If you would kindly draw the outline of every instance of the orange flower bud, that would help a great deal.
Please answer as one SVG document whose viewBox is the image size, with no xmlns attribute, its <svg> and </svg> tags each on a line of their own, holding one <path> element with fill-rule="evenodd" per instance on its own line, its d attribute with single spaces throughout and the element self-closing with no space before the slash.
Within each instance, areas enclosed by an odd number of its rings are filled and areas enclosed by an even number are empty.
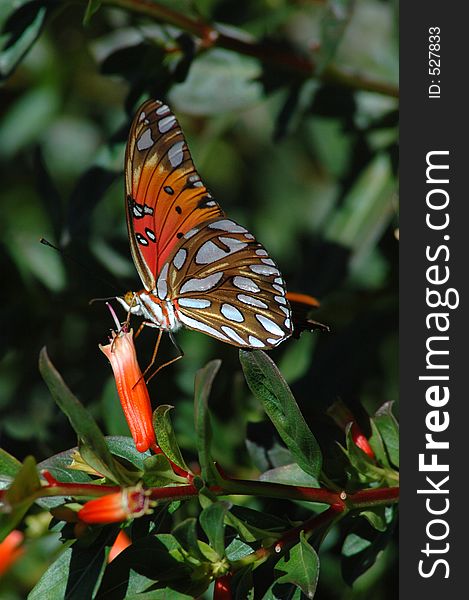
<svg viewBox="0 0 469 600">
<path fill-rule="evenodd" d="M 120 530 L 109 553 L 108 558 L 108 564 L 117 557 L 116 556 L 126 549 L 126 548 L 130 546 L 132 542 L 124 530 Z"/>
<path fill-rule="evenodd" d="M 156 444 L 156 440 L 152 422 L 152 409 L 147 387 L 138 363 L 133 338 L 132 330 L 128 332 L 122 331 L 117 334 L 113 332 L 111 342 L 107 345 L 99 347 L 111 363 L 120 400 L 128 425 L 138 451 L 144 452 Z"/>
<path fill-rule="evenodd" d="M 119 492 L 110 494 L 88 501 L 78 513 L 78 517 L 82 522 L 90 524 L 104 524 L 122 522 L 131 518 L 137 518 L 149 512 L 150 499 L 147 493 L 141 489 L 137 488 L 126 488 Z"/>
<path fill-rule="evenodd" d="M 0 544 L 0 576 L 7 572 L 14 562 L 24 553 L 24 549 L 19 546 L 23 540 L 23 534 L 17 530 L 12 530 Z"/>
</svg>

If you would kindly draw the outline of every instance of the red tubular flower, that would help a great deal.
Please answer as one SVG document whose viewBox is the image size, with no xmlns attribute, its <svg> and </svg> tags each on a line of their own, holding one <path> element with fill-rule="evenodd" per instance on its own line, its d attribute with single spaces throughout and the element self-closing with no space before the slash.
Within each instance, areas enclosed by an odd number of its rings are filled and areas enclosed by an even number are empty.
<svg viewBox="0 0 469 600">
<path fill-rule="evenodd" d="M 231 585 L 232 574 L 227 574 L 216 579 L 214 589 L 213 600 L 232 600 Z"/>
<path fill-rule="evenodd" d="M 150 500 L 148 494 L 141 489 L 137 488 L 127 488 L 115 493 L 109 494 L 105 496 L 88 501 L 78 513 L 78 518 L 83 522 L 89 524 L 104 524 L 122 522 L 131 518 L 137 518 L 149 512 Z"/>
<path fill-rule="evenodd" d="M 152 409 L 147 387 L 138 363 L 133 338 L 132 330 L 128 332 L 121 331 L 117 334 L 113 332 L 111 342 L 107 345 L 99 347 L 111 363 L 121 404 L 131 433 L 138 451 L 143 452 L 156 445 L 156 440 L 152 422 Z"/>
<path fill-rule="evenodd" d="M 110 551 L 108 557 L 108 564 L 117 557 L 116 556 L 126 549 L 126 548 L 130 546 L 132 542 L 124 530 L 120 530 L 119 534 L 118 534 Z"/>
<path fill-rule="evenodd" d="M 23 534 L 17 530 L 13 530 L 8 535 L 0 544 L 0 576 L 7 572 L 14 562 L 23 554 L 24 550 L 20 545 L 23 540 Z"/>
<path fill-rule="evenodd" d="M 351 432 L 352 438 L 356 446 L 360 448 L 364 452 L 371 458 L 375 459 L 375 455 L 366 437 L 355 422 L 352 423 Z"/>
<path fill-rule="evenodd" d="M 366 437 L 361 430 L 354 416 L 345 404 L 340 400 L 336 400 L 327 411 L 329 415 L 341 429 L 345 430 L 348 424 L 351 423 L 351 433 L 352 439 L 356 446 L 366 453 L 370 458 L 375 459 L 375 455 Z"/>
</svg>

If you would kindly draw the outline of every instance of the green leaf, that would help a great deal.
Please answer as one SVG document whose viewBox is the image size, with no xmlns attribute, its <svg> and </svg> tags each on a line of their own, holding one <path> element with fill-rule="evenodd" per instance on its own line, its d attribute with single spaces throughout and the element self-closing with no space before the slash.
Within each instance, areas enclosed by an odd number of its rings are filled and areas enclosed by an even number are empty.
<svg viewBox="0 0 469 600">
<path fill-rule="evenodd" d="M 157 536 L 152 535 L 136 540 L 108 565 L 96 597 L 108 600 L 127 597 L 127 591 L 134 594 L 145 591 L 153 581 L 170 582 L 181 580 L 190 580 L 192 568 L 184 563 L 185 554 L 177 540 L 170 534 L 161 534 Z"/>
<path fill-rule="evenodd" d="M 169 589 L 156 589 L 151 591 L 145 592 L 141 592 L 134 594 L 126 594 L 125 600 L 168 600 L 169 597 L 172 600 L 193 600 L 194 596 L 181 593 L 173 589 L 167 590 Z M 139 579 L 142 579 L 141 575 Z"/>
<path fill-rule="evenodd" d="M 385 506 L 374 507 L 374 508 L 361 511 L 359 514 L 367 520 L 373 528 L 377 530 L 382 532 L 386 530 L 387 526 L 386 518 L 385 513 Z"/>
<path fill-rule="evenodd" d="M 220 559 L 225 556 L 225 544 L 224 540 L 225 536 L 225 527 L 224 520 L 228 510 L 228 503 L 220 501 L 221 502 L 215 502 L 203 510 L 199 517 L 199 521 L 201 526 L 208 538 L 210 546 L 217 554 Z"/>
<path fill-rule="evenodd" d="M 285 573 L 277 579 L 277 583 L 292 583 L 299 587 L 308 598 L 313 598 L 316 590 L 319 574 L 319 559 L 314 549 L 309 545 L 304 536 L 304 532 L 300 533 L 300 542 L 291 548 L 287 555 L 281 558 L 275 566 L 275 572 L 281 571 Z"/>
<path fill-rule="evenodd" d="M 69 468 L 73 460 L 72 455 L 79 450 L 75 447 L 48 458 L 37 465 L 38 471 L 47 470 L 55 478 L 60 482 L 69 483 L 89 483 L 93 479 L 85 472 Z M 65 498 L 62 496 L 49 497 L 39 498 L 36 502 L 39 506 L 48 509 L 64 504 Z"/>
<path fill-rule="evenodd" d="M 195 382 L 194 405 L 194 415 L 198 454 L 202 477 L 207 484 L 217 480 L 218 474 L 215 468 L 211 455 L 210 444 L 211 446 L 211 432 L 210 417 L 208 409 L 208 399 L 213 382 L 221 364 L 221 360 L 215 360 L 210 362 L 196 373 Z"/>
<path fill-rule="evenodd" d="M 389 459 L 394 466 L 399 467 L 399 429 L 398 424 L 392 412 L 392 402 L 385 402 L 377 411 L 372 419 L 379 431 L 384 442 Z"/>
<path fill-rule="evenodd" d="M 153 424 L 158 444 L 165 455 L 174 463 L 182 469 L 188 472 L 190 471 L 183 458 L 177 442 L 169 414 L 169 413 L 174 407 L 167 405 L 159 405 L 153 413 Z"/>
<path fill-rule="evenodd" d="M 260 74 L 260 68 L 257 60 L 224 49 L 214 48 L 198 56 L 191 66 L 188 76 L 184 82 L 173 86 L 169 94 L 170 102 L 181 111 L 190 114 L 201 116 L 211 115 L 223 112 L 241 110 L 258 102 L 261 95 L 261 85 L 257 80 Z"/>
<path fill-rule="evenodd" d="M 110 545 L 115 536 L 116 527 L 104 529 L 89 546 L 82 544 L 78 541 L 64 551 L 59 557 L 46 571 L 29 595 L 27 600 L 58 600 L 64 598 L 68 600 L 82 600 L 94 597 L 94 591 L 100 583 L 106 564 L 106 546 Z"/>
<path fill-rule="evenodd" d="M 28 595 L 28 600 L 42 600 L 46 598 L 53 600 L 61 598 L 65 598 L 65 594 L 69 569 L 72 555 L 72 549 L 67 547 L 60 555 L 50 566 L 45 572 L 35 586 Z"/>
<path fill-rule="evenodd" d="M 301 600 L 304 598 L 304 594 L 302 593 L 301 589 L 291 584 L 280 584 L 276 582 L 269 588 L 261 600 L 284 600 L 288 597 L 288 600 Z"/>
<path fill-rule="evenodd" d="M 253 565 L 248 565 L 235 573 L 231 582 L 231 587 L 233 600 L 253 600 L 254 596 L 253 581 L 252 573 L 253 569 Z"/>
<path fill-rule="evenodd" d="M 6 477 L 11 478 L 15 477 L 21 468 L 21 462 L 4 450 L 0 448 L 0 476 L 2 479 Z"/>
<path fill-rule="evenodd" d="M 16 527 L 35 500 L 35 493 L 42 488 L 39 478 L 35 461 L 33 457 L 28 456 L 20 468 L 13 482 L 7 490 L 4 497 L 3 502 L 8 511 L 0 514 L 0 542 Z"/>
<path fill-rule="evenodd" d="M 281 533 L 289 528 L 288 522 L 267 513 L 240 506 L 233 506 L 226 516 L 226 523 L 237 531 L 242 539 L 247 542 L 252 542 L 258 540 L 274 540 L 280 537 Z"/>
<path fill-rule="evenodd" d="M 353 467 L 355 468 L 359 475 L 361 480 L 366 482 L 381 481 L 385 478 L 385 471 L 376 465 L 373 460 L 354 443 L 351 431 L 351 422 L 346 429 L 346 439 L 347 449 L 345 452 Z"/>
<path fill-rule="evenodd" d="M 386 468 L 389 468 L 390 466 L 389 460 L 386 451 L 381 435 L 377 426 L 373 419 L 370 419 L 371 435 L 368 441 L 375 455 L 378 462 Z"/>
<path fill-rule="evenodd" d="M 88 2 L 83 20 L 83 25 L 86 26 L 89 24 L 94 14 L 100 9 L 102 2 L 102 0 L 88 0 Z"/>
<path fill-rule="evenodd" d="M 342 554 L 347 557 L 353 556 L 361 552 L 367 548 L 371 545 L 371 541 L 356 534 L 351 532 L 345 539 L 342 548 Z"/>
<path fill-rule="evenodd" d="M 49 389 L 53 398 L 59 407 L 67 416 L 79 439 L 80 453 L 87 462 L 100 473 L 117 483 L 128 484 L 135 483 L 135 478 L 113 458 L 108 448 L 104 437 L 94 419 L 73 394 L 67 386 L 60 375 L 51 362 L 44 347 L 40 352 L 39 367 L 41 374 Z"/>
<path fill-rule="evenodd" d="M 345 32 L 350 19 L 355 2 L 352 0 L 329 0 L 326 4 L 326 9 L 320 24 L 320 44 L 319 51 L 315 53 L 316 71 L 319 75 L 333 58 Z"/>
<path fill-rule="evenodd" d="M 373 566 L 378 556 L 392 539 L 396 523 L 395 517 L 388 526 L 385 531 L 379 532 L 369 527 L 369 525 L 364 523 L 365 527 L 361 528 L 360 535 L 355 534 L 351 534 L 346 538 L 342 551 L 343 556 L 341 565 L 342 575 L 346 583 L 351 586 L 355 580 Z"/>
<path fill-rule="evenodd" d="M 182 547 L 193 557 L 203 562 L 207 559 L 200 550 L 196 527 L 197 520 L 194 518 L 188 518 L 180 523 L 172 530 L 172 534 Z"/>
<path fill-rule="evenodd" d="M 145 486 L 150 487 L 161 487 L 171 483 L 187 483 L 186 478 L 179 477 L 175 474 L 167 457 L 162 454 L 150 456 L 144 460 L 144 472 L 143 481 Z"/>
<path fill-rule="evenodd" d="M 143 472 L 144 466 L 144 461 L 152 455 L 149 450 L 143 453 L 138 451 L 132 438 L 125 436 L 105 436 L 107 446 L 112 454 L 127 461 L 137 469 Z"/>
<path fill-rule="evenodd" d="M 298 464 L 307 473 L 317 478 L 321 472 L 322 462 L 322 456 L 318 443 L 307 425 L 295 400 L 288 386 L 273 361 L 262 351 L 250 351 L 240 350 L 240 359 L 247 382 L 252 392 L 263 405 L 266 412 Z"/>
<path fill-rule="evenodd" d="M 252 553 L 253 552 L 253 548 L 238 538 L 235 538 L 226 548 L 226 555 L 229 561 L 232 562 L 240 559 Z"/>
<path fill-rule="evenodd" d="M 320 487 L 318 480 L 304 471 L 300 466 L 293 462 L 292 464 L 281 466 L 262 473 L 259 478 L 262 481 L 266 481 L 288 485 L 294 485 L 312 487 Z"/>
<path fill-rule="evenodd" d="M 4 80 L 9 77 L 36 41 L 42 30 L 48 9 L 36 2 L 27 2 L 22 4 L 16 11 L 11 13 L 5 23 L 0 22 L 0 29 L 4 35 L 0 39 L 1 46 L 0 51 L 0 80 Z"/>
</svg>

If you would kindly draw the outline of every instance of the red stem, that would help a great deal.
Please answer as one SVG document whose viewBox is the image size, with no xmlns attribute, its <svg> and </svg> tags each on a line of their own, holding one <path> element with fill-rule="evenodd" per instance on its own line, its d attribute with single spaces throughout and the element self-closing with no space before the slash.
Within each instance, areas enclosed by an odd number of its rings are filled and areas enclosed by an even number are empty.
<svg viewBox="0 0 469 600">
<path fill-rule="evenodd" d="M 175 26 L 200 38 L 203 47 L 218 46 L 246 55 L 252 56 L 266 62 L 297 73 L 300 78 L 307 78 L 315 75 L 316 66 L 312 57 L 296 52 L 285 45 L 281 46 L 266 42 L 259 42 L 244 32 L 235 35 L 232 31 L 228 32 L 219 25 L 213 25 L 199 18 L 190 17 L 152 0 L 103 0 L 106 4 L 123 8 Z M 353 89 L 369 91 L 398 98 L 399 90 L 395 85 L 385 82 L 375 81 L 360 73 L 330 65 L 320 75 L 321 79 L 330 83 Z"/>
</svg>

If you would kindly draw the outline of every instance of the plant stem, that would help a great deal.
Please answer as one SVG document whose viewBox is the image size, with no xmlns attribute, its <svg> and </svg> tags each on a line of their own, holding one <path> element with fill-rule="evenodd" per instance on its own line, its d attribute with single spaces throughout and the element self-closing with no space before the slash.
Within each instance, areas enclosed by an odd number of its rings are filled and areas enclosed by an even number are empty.
<svg viewBox="0 0 469 600">
<path fill-rule="evenodd" d="M 309 56 L 295 52 L 286 45 L 282 46 L 264 41 L 260 42 L 245 32 L 235 33 L 233 28 L 228 30 L 221 25 L 208 23 L 202 19 L 187 16 L 173 9 L 150 0 L 103 0 L 104 4 L 119 7 L 132 12 L 144 15 L 153 19 L 176 26 L 180 29 L 198 37 L 205 48 L 214 46 L 223 48 L 257 58 L 278 68 L 295 73 L 302 79 L 306 79 L 315 75 L 316 66 L 314 60 Z M 320 79 L 328 83 L 355 90 L 363 90 L 397 98 L 399 94 L 398 87 L 391 83 L 373 80 L 361 72 L 330 65 L 319 75 Z"/>
<path fill-rule="evenodd" d="M 399 497 L 399 487 L 368 489 L 348 495 L 344 492 L 339 492 L 326 489 L 279 484 L 267 482 L 219 478 L 219 485 L 210 486 L 209 490 L 216 496 L 238 495 L 246 495 L 324 503 L 333 506 L 351 510 L 381 505 L 389 505 L 397 502 Z M 122 487 L 105 485 L 81 483 L 65 483 L 48 478 L 48 484 L 42 487 L 34 493 L 34 498 L 57 496 L 80 497 L 99 497 L 119 491 Z M 162 502 L 190 498 L 198 495 L 198 488 L 192 484 L 186 485 L 177 485 L 158 488 L 150 488 L 150 498 Z M 7 490 L 3 490 L 0 496 L 1 500 Z"/>
</svg>

